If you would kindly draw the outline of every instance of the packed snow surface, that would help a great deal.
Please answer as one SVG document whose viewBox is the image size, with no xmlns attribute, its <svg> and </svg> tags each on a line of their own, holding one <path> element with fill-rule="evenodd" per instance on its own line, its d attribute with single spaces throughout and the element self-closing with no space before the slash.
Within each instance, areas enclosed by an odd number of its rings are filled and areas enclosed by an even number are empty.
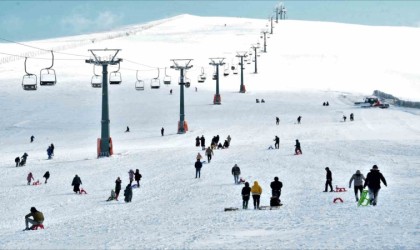
<svg viewBox="0 0 420 250">
<path fill-rule="evenodd" d="M 203 249 L 254 249 L 339 248 L 420 249 L 419 226 L 420 111 L 392 106 L 388 109 L 369 108 L 363 109 L 352 104 L 377 89 L 410 100 L 420 100 L 419 49 L 420 33 L 418 28 L 378 27 L 331 23 L 292 21 L 280 21 L 267 41 L 266 54 L 260 51 L 264 46 L 259 33 L 269 23 L 265 20 L 182 15 L 174 18 L 126 28 L 119 31 L 41 41 L 27 42 L 31 46 L 55 50 L 56 86 L 39 86 L 37 91 L 22 91 L 23 59 L 0 64 L 0 111 L 0 165 L 3 177 L 0 190 L 2 222 L 0 226 L 0 249 L 128 249 L 132 248 Z M 93 65 L 84 63 L 90 55 L 87 49 L 120 49 L 122 84 L 109 86 L 110 124 L 115 153 L 112 157 L 96 159 L 96 139 L 100 137 L 101 115 L 101 90 L 90 86 Z M 258 181 L 262 188 L 261 205 L 269 205 L 270 183 L 276 175 L 283 183 L 281 198 L 283 205 L 280 210 L 254 210 L 251 201 L 248 210 L 224 212 L 225 207 L 242 207 L 241 185 L 234 185 L 231 169 L 236 162 L 241 169 L 241 177 L 250 182 Z M 254 74 L 254 63 L 244 63 L 244 83 L 248 92 L 239 94 L 240 75 L 220 76 L 221 105 L 213 105 L 215 83 L 211 79 L 214 70 L 209 64 L 211 57 L 225 57 L 226 66 L 221 66 L 220 72 L 238 63 L 236 51 L 249 51 L 249 47 L 259 41 L 258 74 Z M 388 182 L 388 187 L 382 185 L 377 206 L 357 207 L 353 190 L 348 188 L 349 178 L 359 169 L 366 176 L 373 164 L 377 164 Z M 179 119 L 179 72 L 169 68 L 174 58 L 192 58 L 194 67 L 186 73 L 192 84 L 185 92 L 185 116 L 190 129 L 186 134 L 177 134 L 177 123 Z M 195 137 L 205 135 L 207 146 L 216 134 L 223 140 L 229 135 L 233 138 L 229 149 L 215 150 L 213 160 L 203 166 L 200 179 L 195 178 L 194 160 L 201 148 L 195 147 Z M 119 201 L 106 202 L 117 177 L 121 177 L 123 190 L 128 184 L 128 169 L 139 169 L 143 176 L 140 189 L 133 189 L 132 203 L 124 203 L 122 193 Z M 45 214 L 44 230 L 22 232 L 25 217 L 32 205 Z M 50 54 L 46 52 L 38 56 L 47 60 L 28 59 L 28 72 L 38 74 L 41 69 L 50 66 Z M 332 169 L 333 186 L 344 187 L 349 191 L 340 193 L 324 193 L 325 167 Z M 20 55 L 36 50 L 15 44 L 0 44 L 0 52 Z M 48 183 L 36 186 L 26 184 L 26 176 L 30 172 L 43 183 L 42 175 L 48 170 L 52 175 Z M 78 174 L 88 195 L 77 195 L 72 192 L 71 180 Z M 26 151 L 29 155 L 26 166 L 15 168 L 13 159 Z M 155 67 L 160 67 L 161 89 L 150 89 L 149 83 L 158 73 Z M 135 91 L 136 70 L 147 85 L 144 91 Z M 294 141 L 300 139 L 303 155 L 294 156 Z M 276 134 L 280 139 L 280 150 L 268 150 Z M 55 146 L 54 159 L 47 160 L 46 149 L 53 142 Z M 173 80 L 170 86 L 163 86 L 164 67 Z M 207 75 L 206 83 L 197 83 L 197 78 L 203 69 Z M 343 123 L 342 116 L 354 113 L 355 121 Z M 345 203 L 334 204 L 333 199 L 341 197 Z M 296 124 L 297 116 L 302 116 L 302 124 Z M 165 136 L 159 135 L 161 127 L 165 127 Z M 275 124 L 275 116 L 280 117 L 280 125 Z M 330 107 L 321 106 L 324 101 L 329 101 Z M 266 103 L 256 103 L 255 99 L 264 99 Z M 31 135 L 35 136 L 34 143 L 28 142 Z M 124 133 L 126 126 L 130 127 L 131 133 Z"/>
</svg>

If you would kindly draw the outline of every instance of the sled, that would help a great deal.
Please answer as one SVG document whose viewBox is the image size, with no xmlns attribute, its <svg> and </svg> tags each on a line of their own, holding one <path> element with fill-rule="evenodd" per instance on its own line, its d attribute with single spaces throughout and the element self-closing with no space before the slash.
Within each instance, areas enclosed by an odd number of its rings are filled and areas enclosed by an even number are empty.
<svg viewBox="0 0 420 250">
<path fill-rule="evenodd" d="M 87 193 L 82 187 L 79 192 L 81 194 L 87 194 Z"/>
<path fill-rule="evenodd" d="M 140 187 L 136 184 L 134 184 L 130 187 L 133 188 L 131 189 L 138 188 Z"/>
<path fill-rule="evenodd" d="M 336 192 L 345 192 L 348 191 L 344 188 L 345 187 L 341 188 L 337 186 L 336 187 L 335 193 Z"/>
<path fill-rule="evenodd" d="M 224 209 L 225 213 L 227 211 L 235 211 L 239 210 L 239 208 L 233 207 L 228 207 L 230 208 L 226 208 Z"/>
<path fill-rule="evenodd" d="M 276 210 L 280 209 L 283 204 L 278 205 L 280 206 L 261 206 L 257 209 L 262 210 Z"/>
<path fill-rule="evenodd" d="M 37 181 L 32 183 L 32 185 L 41 185 L 42 184 L 38 179 Z"/>
<path fill-rule="evenodd" d="M 358 202 L 358 206 L 366 206 L 370 205 L 370 201 L 368 197 L 367 199 L 368 194 L 368 190 L 363 190 L 360 198 Z"/>
<path fill-rule="evenodd" d="M 333 203 L 335 203 L 339 202 L 343 203 L 343 200 L 341 198 L 337 197 L 338 198 L 334 198 Z"/>
<path fill-rule="evenodd" d="M 38 224 L 40 225 L 35 225 L 31 226 L 30 230 L 33 230 L 44 229 L 44 228 L 43 224 Z"/>
</svg>

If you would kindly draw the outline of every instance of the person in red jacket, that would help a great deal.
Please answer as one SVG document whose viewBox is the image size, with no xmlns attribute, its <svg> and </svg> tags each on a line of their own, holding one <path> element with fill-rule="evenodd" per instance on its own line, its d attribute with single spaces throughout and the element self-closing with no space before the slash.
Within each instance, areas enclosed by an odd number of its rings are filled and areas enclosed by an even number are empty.
<svg viewBox="0 0 420 250">
<path fill-rule="evenodd" d="M 381 180 L 386 187 L 387 183 L 382 173 L 380 173 L 377 165 L 373 165 L 372 169 L 370 171 L 367 175 L 364 186 L 364 189 L 367 185 L 369 192 L 369 193 L 370 204 L 376 207 L 378 194 L 381 187 L 381 185 L 380 187 Z"/>
</svg>

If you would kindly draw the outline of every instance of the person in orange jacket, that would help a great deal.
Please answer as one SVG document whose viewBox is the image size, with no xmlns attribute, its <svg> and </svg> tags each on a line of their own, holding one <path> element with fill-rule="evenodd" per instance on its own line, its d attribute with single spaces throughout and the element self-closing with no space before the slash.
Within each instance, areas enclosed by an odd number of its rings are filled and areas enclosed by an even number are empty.
<svg viewBox="0 0 420 250">
<path fill-rule="evenodd" d="M 262 193 L 262 189 L 259 185 L 257 181 L 254 181 L 254 185 L 251 187 L 251 191 L 253 199 L 254 209 L 259 209 L 260 199 L 260 197 Z"/>
</svg>

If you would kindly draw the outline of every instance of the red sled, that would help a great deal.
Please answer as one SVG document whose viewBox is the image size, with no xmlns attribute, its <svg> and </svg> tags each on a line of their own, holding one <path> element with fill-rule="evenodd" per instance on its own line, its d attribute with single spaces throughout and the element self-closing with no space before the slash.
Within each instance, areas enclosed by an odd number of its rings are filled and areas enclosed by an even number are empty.
<svg viewBox="0 0 420 250">
<path fill-rule="evenodd" d="M 341 187 L 336 186 L 336 188 L 335 192 L 346 192 L 347 191 L 344 187 L 340 188 Z"/>
<path fill-rule="evenodd" d="M 32 230 L 44 229 L 44 228 L 43 224 L 38 224 L 40 225 L 34 225 L 31 227 L 31 231 Z"/>
<path fill-rule="evenodd" d="M 34 181 L 32 185 L 41 185 L 42 184 L 39 180 L 35 182 Z"/>
<path fill-rule="evenodd" d="M 343 200 L 342 199 L 338 197 L 339 198 L 335 198 L 333 201 L 333 203 L 337 203 L 339 200 L 342 204 L 343 202 Z"/>
<path fill-rule="evenodd" d="M 82 188 L 81 187 L 80 194 L 87 194 L 87 192 Z"/>
</svg>

